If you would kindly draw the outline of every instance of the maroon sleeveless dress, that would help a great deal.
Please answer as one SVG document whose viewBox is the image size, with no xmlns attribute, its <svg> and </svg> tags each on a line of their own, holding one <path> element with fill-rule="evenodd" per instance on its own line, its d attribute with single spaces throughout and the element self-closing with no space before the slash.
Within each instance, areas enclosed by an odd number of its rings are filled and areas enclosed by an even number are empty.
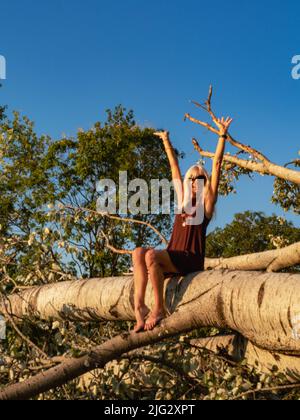
<svg viewBox="0 0 300 420">
<path fill-rule="evenodd" d="M 205 214 L 202 224 L 198 225 L 189 225 L 183 226 L 184 219 L 180 213 L 175 216 L 173 231 L 170 241 L 166 250 L 168 253 L 172 262 L 177 269 L 179 274 L 185 275 L 193 272 L 204 271 L 204 266 L 206 242 L 206 231 L 211 219 L 208 219 Z"/>
</svg>

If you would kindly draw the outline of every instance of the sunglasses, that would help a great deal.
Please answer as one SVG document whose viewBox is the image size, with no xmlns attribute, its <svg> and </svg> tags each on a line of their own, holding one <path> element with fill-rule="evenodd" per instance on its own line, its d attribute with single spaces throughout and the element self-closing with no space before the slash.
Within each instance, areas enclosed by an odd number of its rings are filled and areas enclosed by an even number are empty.
<svg viewBox="0 0 300 420">
<path fill-rule="evenodd" d="M 188 179 L 194 181 L 199 179 L 204 180 L 204 183 L 208 182 L 207 181 L 206 177 L 204 175 L 201 175 L 196 177 L 191 177 Z"/>
</svg>

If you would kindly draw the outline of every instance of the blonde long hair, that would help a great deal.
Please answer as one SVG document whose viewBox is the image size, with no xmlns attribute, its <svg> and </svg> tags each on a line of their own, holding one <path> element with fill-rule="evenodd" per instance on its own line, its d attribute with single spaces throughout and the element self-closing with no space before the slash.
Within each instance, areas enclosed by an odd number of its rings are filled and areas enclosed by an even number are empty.
<svg viewBox="0 0 300 420">
<path fill-rule="evenodd" d="M 202 197 L 198 197 L 196 203 L 195 207 L 197 208 L 199 207 L 197 206 L 204 205 L 204 201 L 207 194 L 210 188 L 211 184 L 211 178 L 209 174 L 204 167 L 200 164 L 196 164 L 189 168 L 185 175 L 183 183 L 183 208 L 192 207 L 191 204 L 191 196 L 192 198 L 191 189 L 191 183 L 190 179 L 191 175 L 196 169 L 198 170 L 200 169 L 203 173 L 206 179 L 206 182 L 204 188 L 203 195 L 200 196 Z M 215 209 L 213 214 L 214 216 L 215 214 Z"/>
</svg>

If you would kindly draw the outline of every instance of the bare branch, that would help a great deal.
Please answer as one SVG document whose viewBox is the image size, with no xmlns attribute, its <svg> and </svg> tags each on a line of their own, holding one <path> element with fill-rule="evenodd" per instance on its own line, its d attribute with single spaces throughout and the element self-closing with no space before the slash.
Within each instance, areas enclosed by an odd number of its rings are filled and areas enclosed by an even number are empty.
<svg viewBox="0 0 300 420">
<path fill-rule="evenodd" d="M 234 146 L 247 153 L 254 156 L 265 164 L 270 163 L 270 160 L 264 155 L 260 152 L 253 148 L 249 145 L 245 145 L 233 139 L 233 138 L 228 132 L 227 138 L 230 143 Z"/>
<path fill-rule="evenodd" d="M 283 179 L 296 184 L 300 184 L 300 171 L 291 170 L 275 164 L 267 160 L 263 163 L 250 160 L 244 160 L 236 157 L 227 153 L 228 154 L 224 154 L 223 160 L 225 161 L 241 167 L 245 169 L 265 175 L 275 176 L 278 178 Z M 198 151 L 201 156 L 211 158 L 209 159 L 214 159 L 215 154 L 211 152 L 205 151 L 200 147 L 196 139 L 193 139 L 192 141 L 196 151 Z"/>
<path fill-rule="evenodd" d="M 45 353 L 37 346 L 27 337 L 22 333 L 16 325 L 13 319 L 13 314 L 10 314 L 7 308 L 7 301 L 9 305 L 10 303 L 4 295 L 1 295 L 2 305 L 1 304 L 1 309 L 3 309 L 3 313 L 4 315 L 10 323 L 16 332 L 21 338 L 24 342 L 26 342 L 28 346 L 32 348 L 45 359 L 49 359 L 48 355 Z"/>
<path fill-rule="evenodd" d="M 255 270 L 266 270 L 266 272 L 277 272 L 285 268 L 292 267 L 300 264 L 300 241 L 283 248 L 266 251 L 233 257 L 227 258 L 205 258 L 205 269 L 223 269 L 248 270 L 246 271 Z"/>
<path fill-rule="evenodd" d="M 251 155 L 261 162 L 255 163 L 251 161 L 250 164 L 246 161 L 235 160 L 234 156 L 230 158 L 228 154 L 224 156 L 224 159 L 244 168 L 264 174 L 272 175 L 296 184 L 300 184 L 300 171 L 293 170 L 283 167 L 272 162 L 261 152 L 248 145 L 241 143 L 236 140 L 228 133 L 227 136 L 227 141 L 233 146 L 241 150 L 242 151 Z M 217 118 L 211 107 L 211 100 L 213 91 L 212 86 L 210 86 L 208 98 L 204 106 L 194 101 L 191 102 L 198 107 L 205 110 L 210 116 L 213 122 L 216 123 Z M 196 124 L 200 125 L 215 134 L 220 135 L 219 130 L 215 128 L 210 124 L 194 118 L 189 114 L 185 114 L 185 118 Z M 210 152 L 205 152 L 198 147 L 199 153 L 203 156 L 214 158 L 214 154 L 207 154 Z"/>
<path fill-rule="evenodd" d="M 173 337 L 177 335 L 181 332 L 189 332 L 193 327 L 191 320 L 185 322 L 179 317 L 175 315 L 176 321 L 176 327 L 170 322 L 171 318 L 165 321 L 164 327 L 157 327 L 153 330 L 148 332 L 137 334 L 132 332 L 127 334 L 123 334 L 116 337 L 93 349 L 88 355 L 75 359 L 71 359 L 64 362 L 57 366 L 50 369 L 46 372 L 41 373 L 21 383 L 12 385 L 0 390 L 0 400 L 13 400 L 28 399 L 54 388 L 64 385 L 65 383 L 97 368 L 103 368 L 108 362 L 116 359 L 129 351 L 151 344 L 157 343 L 168 337 Z"/>
<path fill-rule="evenodd" d="M 278 391 L 289 390 L 293 389 L 300 388 L 300 383 L 296 384 L 290 385 L 284 385 L 273 387 L 269 387 L 258 389 L 254 389 L 250 390 L 238 395 L 238 396 L 233 398 L 232 400 L 239 400 L 249 395 L 253 395 L 262 393 Z"/>
<path fill-rule="evenodd" d="M 130 223 L 144 225 L 148 227 L 154 231 L 161 239 L 162 243 L 168 244 L 168 242 L 166 238 L 161 233 L 161 232 L 148 222 L 141 221 L 134 219 L 127 218 L 123 218 L 119 216 L 114 216 L 107 213 L 100 212 L 86 208 L 82 207 L 78 208 L 72 206 L 66 205 L 65 204 L 61 210 L 63 210 L 63 208 L 82 212 L 88 212 L 94 214 L 98 216 L 106 217 L 113 220 L 118 220 L 125 223 Z"/>
<path fill-rule="evenodd" d="M 245 169 L 260 173 L 260 174 L 269 175 L 269 174 L 264 165 L 260 163 L 251 160 L 247 160 L 241 159 L 227 153 L 223 157 L 223 161 L 232 164 L 231 167 L 235 166 L 239 166 Z M 198 142 L 194 137 L 192 141 L 196 151 L 198 151 L 201 156 L 209 158 L 213 160 L 215 155 L 214 153 L 206 151 L 200 147 L 199 143 Z"/>
<path fill-rule="evenodd" d="M 108 237 L 103 230 L 101 230 L 101 234 L 104 238 L 106 242 L 106 247 L 111 250 L 111 251 L 115 253 L 124 255 L 125 254 L 133 254 L 133 251 L 131 250 L 121 250 L 116 248 L 111 245 Z"/>
<path fill-rule="evenodd" d="M 199 120 L 192 117 L 191 116 L 192 115 L 188 114 L 189 113 L 185 114 L 185 119 L 189 119 L 190 121 L 194 123 L 202 126 L 212 132 L 218 135 L 220 135 L 219 131 L 213 127 L 209 124 L 205 122 Z"/>
</svg>

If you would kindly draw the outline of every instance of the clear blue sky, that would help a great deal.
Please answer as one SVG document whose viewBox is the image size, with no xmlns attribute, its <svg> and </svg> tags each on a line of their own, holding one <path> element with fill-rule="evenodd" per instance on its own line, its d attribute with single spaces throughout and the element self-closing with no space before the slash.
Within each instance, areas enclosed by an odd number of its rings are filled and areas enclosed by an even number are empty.
<svg viewBox="0 0 300 420">
<path fill-rule="evenodd" d="M 183 172 L 199 158 L 191 144 L 191 137 L 196 136 L 204 149 L 215 150 L 217 140 L 205 131 L 183 120 L 184 112 L 190 112 L 200 118 L 208 118 L 189 103 L 190 98 L 200 101 L 206 99 L 209 83 L 215 87 L 214 105 L 216 113 L 230 115 L 235 119 L 231 132 L 237 139 L 260 150 L 276 163 L 283 164 L 297 157 L 299 143 L 300 80 L 296 81 L 291 78 L 292 56 L 300 54 L 300 1 L 265 0 L 261 1 L 216 0 L 212 2 L 197 0 L 129 0 L 125 1 L 81 0 L 3 0 L 1 4 L 0 53 L 7 59 L 7 78 L 0 92 L 0 102 L 27 115 L 36 122 L 37 132 L 49 134 L 56 139 L 63 134 L 74 135 L 79 127 L 88 128 L 96 121 L 104 119 L 106 109 L 120 103 L 134 110 L 137 122 L 143 125 L 169 129 L 176 147 L 187 152 L 186 160 L 182 164 Z M 217 220 L 212 222 L 210 229 L 230 222 L 234 213 L 249 210 L 284 215 L 299 227 L 299 218 L 271 204 L 272 178 L 256 176 L 254 182 L 247 178 L 238 183 L 238 195 L 219 199 Z M 233 148 L 228 146 L 227 151 L 234 152 Z"/>
</svg>

